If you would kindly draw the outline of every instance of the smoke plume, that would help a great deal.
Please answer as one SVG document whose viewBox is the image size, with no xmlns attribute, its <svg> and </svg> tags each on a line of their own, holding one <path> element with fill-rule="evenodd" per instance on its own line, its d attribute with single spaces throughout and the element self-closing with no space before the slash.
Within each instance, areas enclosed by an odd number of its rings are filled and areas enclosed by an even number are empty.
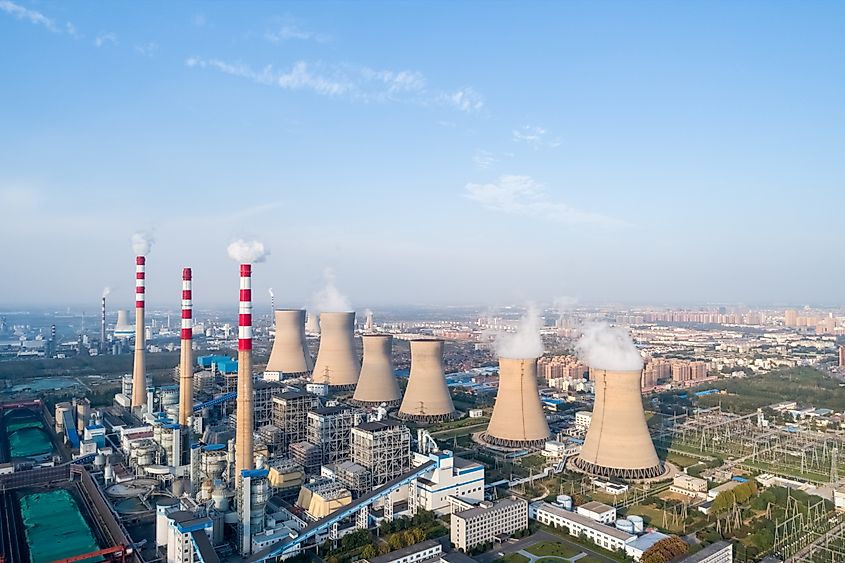
<svg viewBox="0 0 845 563">
<path fill-rule="evenodd" d="M 314 308 L 317 312 L 347 312 L 352 311 L 351 303 L 348 298 L 339 292 L 335 285 L 335 276 L 332 268 L 327 268 L 324 272 L 325 286 L 313 294 Z"/>
<path fill-rule="evenodd" d="M 525 314 L 520 320 L 516 333 L 504 333 L 497 335 L 495 345 L 497 355 L 502 358 L 517 359 L 537 358 L 543 354 L 544 350 L 542 338 L 540 334 L 541 322 L 536 306 L 530 305 Z"/>
<path fill-rule="evenodd" d="M 133 251 L 136 256 L 146 256 L 150 252 L 152 244 L 154 243 L 154 239 L 151 234 L 140 231 L 132 234 L 132 245 Z"/>
<path fill-rule="evenodd" d="M 273 288 L 268 288 L 268 291 L 271 298 L 274 298 L 275 296 Z"/>
<path fill-rule="evenodd" d="M 229 244 L 227 248 L 228 255 L 231 259 L 240 263 L 257 263 L 264 262 L 269 253 L 261 242 L 255 240 L 249 241 L 239 239 Z"/>
<path fill-rule="evenodd" d="M 586 324 L 576 346 L 578 358 L 592 368 L 596 369 L 626 371 L 640 371 L 643 367 L 643 359 L 627 330 L 619 327 L 612 327 L 605 322 Z"/>
<path fill-rule="evenodd" d="M 111 292 L 111 288 L 107 286 L 107 287 L 104 288 L 102 292 L 102 298 L 106 298 Z"/>
</svg>

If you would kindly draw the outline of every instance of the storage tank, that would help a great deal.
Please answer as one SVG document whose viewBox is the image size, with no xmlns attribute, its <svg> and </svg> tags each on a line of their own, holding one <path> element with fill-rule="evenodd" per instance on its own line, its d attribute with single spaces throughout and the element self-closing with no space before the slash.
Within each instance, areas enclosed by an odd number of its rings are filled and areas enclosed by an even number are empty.
<svg viewBox="0 0 845 563">
<path fill-rule="evenodd" d="M 626 518 L 634 525 L 634 532 L 641 535 L 644 531 L 644 521 L 642 517 L 637 515 L 630 515 Z"/>
<path fill-rule="evenodd" d="M 571 496 L 567 495 L 558 495 L 556 498 L 556 503 L 561 506 L 565 509 L 571 511 L 573 506 L 573 501 Z"/>
<path fill-rule="evenodd" d="M 360 376 L 353 398 L 353 403 L 364 406 L 376 406 L 384 403 L 388 405 L 399 405 L 401 398 L 401 393 L 394 373 L 392 357 L 392 343 L 393 337 L 389 335 L 363 335 L 363 358 Z"/>
<path fill-rule="evenodd" d="M 347 389 L 353 389 L 359 379 L 360 367 L 359 361 L 354 349 L 354 334 L 355 312 L 322 312 L 320 316 L 320 324 L 321 336 L 312 378 L 315 383 L 322 383 L 334 388 Z"/>
<path fill-rule="evenodd" d="M 313 361 L 307 349 L 305 335 L 305 309 L 281 309 L 274 312 L 275 326 L 275 335 L 270 356 L 265 371 L 294 376 L 310 373 L 313 368 Z"/>
<path fill-rule="evenodd" d="M 411 365 L 408 385 L 397 416 L 402 419 L 420 422 L 436 422 L 454 419 L 458 414 L 454 407 L 446 382 L 443 361 L 443 340 L 435 339 L 426 339 L 410 341 L 411 359 Z"/>
<path fill-rule="evenodd" d="M 617 519 L 615 523 L 615 527 L 620 530 L 630 534 L 634 534 L 634 524 L 630 520 L 626 519 Z"/>
</svg>

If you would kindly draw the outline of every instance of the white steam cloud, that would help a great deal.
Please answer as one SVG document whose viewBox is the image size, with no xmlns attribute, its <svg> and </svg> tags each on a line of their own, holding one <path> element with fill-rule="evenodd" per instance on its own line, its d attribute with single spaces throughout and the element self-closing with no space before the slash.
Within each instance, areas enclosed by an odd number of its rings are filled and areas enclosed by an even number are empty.
<svg viewBox="0 0 845 563">
<path fill-rule="evenodd" d="M 274 298 L 275 296 L 273 288 L 268 288 L 268 291 L 271 298 Z"/>
<path fill-rule="evenodd" d="M 325 286 L 313 294 L 314 308 L 317 312 L 347 312 L 352 311 L 351 303 L 348 298 L 339 292 L 335 285 L 335 276 L 332 268 L 327 268 L 324 272 Z"/>
<path fill-rule="evenodd" d="M 228 255 L 231 259 L 240 263 L 259 263 L 264 261 L 269 253 L 261 242 L 255 240 L 249 241 L 239 239 L 229 244 L 227 248 Z"/>
<path fill-rule="evenodd" d="M 144 232 L 137 232 L 132 235 L 132 245 L 133 251 L 136 256 L 146 256 L 150 252 L 154 239 L 151 234 Z"/>
<path fill-rule="evenodd" d="M 102 298 L 106 298 L 111 292 L 111 288 L 107 286 L 107 287 L 104 288 L 102 292 Z"/>
<path fill-rule="evenodd" d="M 576 346 L 576 352 L 580 360 L 592 368 L 596 369 L 626 371 L 638 371 L 643 369 L 643 359 L 627 330 L 619 327 L 612 327 L 605 322 L 586 324 Z"/>
<path fill-rule="evenodd" d="M 531 305 L 521 319 L 515 333 L 505 333 L 497 335 L 495 345 L 497 355 L 502 358 L 517 359 L 537 358 L 543 354 L 544 350 L 542 338 L 540 334 L 541 322 L 537 308 Z"/>
</svg>

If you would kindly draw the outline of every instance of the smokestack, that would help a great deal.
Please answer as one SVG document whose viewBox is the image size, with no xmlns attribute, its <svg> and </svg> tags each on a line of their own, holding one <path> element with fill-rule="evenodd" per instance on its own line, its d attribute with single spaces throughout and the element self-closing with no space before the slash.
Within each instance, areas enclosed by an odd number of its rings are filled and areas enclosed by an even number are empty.
<svg viewBox="0 0 845 563">
<path fill-rule="evenodd" d="M 641 370 L 615 370 L 591 369 L 595 384 L 595 401 L 591 420 L 580 455 L 574 461 L 577 468 L 594 475 L 627 479 L 647 479 L 659 477 L 664 473 L 664 468 L 657 455 L 649 433 L 643 409 L 641 394 Z"/>
<path fill-rule="evenodd" d="M 236 437 L 235 445 L 236 449 L 235 470 L 237 478 L 240 479 L 241 471 L 254 469 L 253 445 L 253 433 L 254 427 L 252 365 L 252 307 L 251 284 L 251 264 L 240 264 L 239 322 L 238 335 L 238 363 L 237 400 L 236 404 L 237 414 Z"/>
<path fill-rule="evenodd" d="M 410 342 L 411 356 L 411 365 L 409 381 L 398 414 L 400 418 L 421 422 L 436 422 L 454 419 L 457 415 L 446 382 L 443 361 L 443 351 L 444 341 L 435 339 L 429 340 L 414 340 Z"/>
<path fill-rule="evenodd" d="M 146 394 L 145 347 L 145 257 L 139 254 L 136 258 L 136 296 L 135 341 L 132 396 L 131 405 L 132 409 L 141 409 L 145 406 Z"/>
<path fill-rule="evenodd" d="M 541 447 L 550 436 L 549 429 L 541 403 L 536 379 L 537 367 L 537 358 L 519 359 L 499 358 L 499 385 L 494 409 L 486 432 L 482 438 L 493 445 L 508 448 Z"/>
<path fill-rule="evenodd" d="M 184 268 L 182 278 L 181 344 L 180 369 L 180 391 L 179 414 L 179 425 L 188 426 L 188 418 L 192 415 L 193 403 L 193 361 L 192 342 L 193 332 L 192 309 L 192 268 Z"/>
<path fill-rule="evenodd" d="M 392 358 L 392 345 L 393 337 L 389 335 L 366 335 L 362 336 L 363 344 L 363 359 L 360 376 L 353 398 L 354 403 L 364 406 L 375 406 L 385 403 L 389 405 L 398 405 L 401 398 L 400 390 L 394 372 Z"/>
<path fill-rule="evenodd" d="M 100 353 L 104 352 L 106 349 L 106 295 L 104 294 L 101 300 L 101 319 L 100 342 Z"/>
<path fill-rule="evenodd" d="M 287 375 L 297 375 L 310 373 L 313 368 L 312 358 L 307 350 L 305 339 L 305 309 L 285 309 L 274 311 L 275 336 L 266 371 Z"/>
<path fill-rule="evenodd" d="M 359 362 L 354 350 L 354 334 L 355 312 L 321 312 L 320 317 L 320 343 L 313 373 L 313 381 L 317 383 L 324 383 L 339 389 L 353 389 L 358 380 L 360 371 Z"/>
</svg>

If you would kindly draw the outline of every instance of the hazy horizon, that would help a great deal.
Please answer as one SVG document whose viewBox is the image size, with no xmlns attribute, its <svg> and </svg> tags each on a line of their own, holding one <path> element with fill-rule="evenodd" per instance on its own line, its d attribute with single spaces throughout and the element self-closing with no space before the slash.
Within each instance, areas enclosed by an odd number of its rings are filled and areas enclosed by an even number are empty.
<svg viewBox="0 0 845 563">
<path fill-rule="evenodd" d="M 268 287 L 275 289 L 277 305 L 312 306 L 330 268 L 338 291 L 357 310 L 378 306 L 549 303 L 566 296 L 583 303 L 840 305 L 842 300 L 845 187 L 845 77 L 843 73 L 845 3 L 674 3 L 400 3 L 124 3 L 102 11 L 97 4 L 4 0 L 0 3 L 0 45 L 15 56 L 0 58 L 0 265 L 0 309 L 76 305 L 96 312 L 103 287 L 111 287 L 110 306 L 130 307 L 134 288 L 133 233 L 147 230 L 155 239 L 147 265 L 149 307 L 177 309 L 182 266 L 193 266 L 196 306 L 219 307 L 237 300 L 238 265 L 227 257 L 226 246 L 237 238 L 262 241 L 271 254 L 254 268 L 254 299 L 269 307 Z"/>
</svg>

